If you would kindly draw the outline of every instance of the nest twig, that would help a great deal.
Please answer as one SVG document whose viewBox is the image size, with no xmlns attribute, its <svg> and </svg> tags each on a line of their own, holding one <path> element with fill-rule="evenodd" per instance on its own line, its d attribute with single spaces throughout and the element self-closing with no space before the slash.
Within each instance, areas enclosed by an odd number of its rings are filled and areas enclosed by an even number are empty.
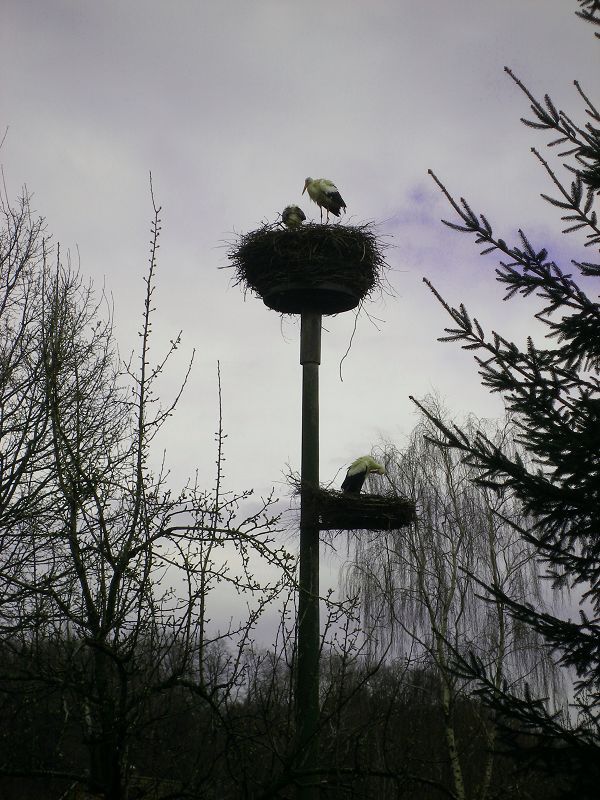
<svg viewBox="0 0 600 800">
<path fill-rule="evenodd" d="M 308 223 L 296 229 L 286 229 L 267 224 L 256 230 L 240 236 L 227 253 L 236 275 L 234 283 L 252 291 L 265 300 L 274 290 L 297 285 L 300 281 L 303 286 L 317 289 L 325 284 L 339 284 L 362 300 L 381 286 L 382 271 L 387 267 L 380 244 L 370 223 L 356 226 L 333 224 Z"/>
</svg>

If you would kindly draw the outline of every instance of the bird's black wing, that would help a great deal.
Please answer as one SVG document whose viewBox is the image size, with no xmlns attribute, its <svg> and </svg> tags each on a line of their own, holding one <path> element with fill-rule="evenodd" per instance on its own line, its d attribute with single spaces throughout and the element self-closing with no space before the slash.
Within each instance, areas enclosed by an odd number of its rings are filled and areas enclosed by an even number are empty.
<svg viewBox="0 0 600 800">
<path fill-rule="evenodd" d="M 339 217 L 341 208 L 346 209 L 346 205 L 339 192 L 335 191 L 336 192 L 328 193 L 326 195 L 326 201 L 324 204 L 326 209 L 331 213 Z"/>
<path fill-rule="evenodd" d="M 342 491 L 346 493 L 359 494 L 366 478 L 366 471 L 350 475 L 346 475 L 341 487 Z"/>
</svg>

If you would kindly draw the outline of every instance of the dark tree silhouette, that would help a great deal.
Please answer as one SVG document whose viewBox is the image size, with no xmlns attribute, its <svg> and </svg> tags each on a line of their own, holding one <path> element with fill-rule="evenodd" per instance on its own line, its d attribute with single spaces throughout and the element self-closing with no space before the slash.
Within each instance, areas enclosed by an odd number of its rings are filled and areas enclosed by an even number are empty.
<svg viewBox="0 0 600 800">
<path fill-rule="evenodd" d="M 454 321 L 440 341 L 461 342 L 463 348 L 475 351 L 483 386 L 501 394 L 514 417 L 520 444 L 532 458 L 530 464 L 500 447 L 481 430 L 472 435 L 441 420 L 435 411 L 416 401 L 437 427 L 437 445 L 457 449 L 466 463 L 478 470 L 478 482 L 501 493 L 514 495 L 534 521 L 528 526 L 511 521 L 526 541 L 536 547 L 555 585 L 575 587 L 579 605 L 579 620 L 563 619 L 508 596 L 496 583 L 486 586 L 491 598 L 504 602 L 517 620 L 530 626 L 543 636 L 561 665 L 577 671 L 572 719 L 551 714 L 543 698 L 516 695 L 496 686 L 481 660 L 473 655 L 469 663 L 462 661 L 461 670 L 479 679 L 479 693 L 497 710 L 520 751 L 569 776 L 568 796 L 596 796 L 600 773 L 600 379 L 600 307 L 579 284 L 594 288 L 600 273 L 599 262 L 573 260 L 568 273 L 520 230 L 518 243 L 511 245 L 495 234 L 487 217 L 474 211 L 465 199 L 456 200 L 434 173 L 430 173 L 459 218 L 444 223 L 457 231 L 473 234 L 483 254 L 498 251 L 503 255 L 495 275 L 506 291 L 504 300 L 535 295 L 542 303 L 536 315 L 552 345 L 540 346 L 530 336 L 523 348 L 496 332 L 488 335 L 462 304 L 456 309 L 447 303 L 428 280 L 424 280 Z M 600 187 L 600 113 L 576 80 L 575 85 L 583 105 L 586 122 L 578 122 L 555 106 L 548 94 L 539 102 L 507 67 L 506 72 L 529 99 L 532 114 L 522 121 L 531 128 L 553 134 L 549 147 L 558 147 L 566 178 L 536 148 L 531 149 L 552 182 L 552 192 L 541 197 L 560 210 L 565 233 L 584 237 L 584 246 L 595 252 L 600 244 L 600 228 L 595 208 Z M 582 2 L 582 16 L 598 24 L 600 6 Z"/>
<path fill-rule="evenodd" d="M 151 358 L 150 349 L 160 219 L 154 197 L 149 267 L 146 275 L 139 351 L 125 365 L 118 356 L 110 315 L 78 273 L 62 265 L 58 248 L 52 251 L 43 237 L 43 221 L 33 220 L 25 199 L 15 210 L 0 201 L 0 436 L 0 648 L 0 708 L 33 721 L 21 727 L 22 737 L 5 736 L 0 761 L 0 775 L 38 777 L 40 781 L 71 780 L 112 800 L 124 800 L 143 765 L 143 742 L 160 694 L 170 694 L 173 706 L 162 703 L 160 714 L 172 724 L 184 696 L 208 730 L 204 738 L 223 736 L 220 729 L 224 701 L 237 687 L 254 626 L 268 604 L 289 586 L 294 559 L 275 541 L 279 516 L 272 497 L 253 499 L 250 491 L 235 493 L 225 489 L 220 389 L 215 482 L 207 491 L 192 480 L 179 489 L 172 487 L 165 461 L 155 454 L 154 440 L 177 407 L 187 373 L 170 402 L 161 405 L 156 386 L 182 336 L 175 336 L 160 359 Z M 211 619 L 219 585 L 245 597 L 248 612 L 217 629 Z M 192 757 L 174 773 L 196 792 L 211 780 L 210 767 Z M 260 563 L 271 565 L 275 577 L 262 580 L 255 573 Z M 76 729 L 79 746 L 75 754 L 62 746 Z M 231 645 L 215 670 L 215 656 L 224 640 Z M 42 732 L 38 723 L 37 708 L 46 708 Z M 45 747 L 29 746 L 44 739 Z"/>
</svg>

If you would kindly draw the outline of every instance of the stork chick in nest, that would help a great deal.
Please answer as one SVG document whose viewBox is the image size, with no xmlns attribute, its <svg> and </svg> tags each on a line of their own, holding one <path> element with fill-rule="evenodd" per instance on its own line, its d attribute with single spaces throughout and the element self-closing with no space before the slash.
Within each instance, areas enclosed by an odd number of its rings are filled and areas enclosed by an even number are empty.
<svg viewBox="0 0 600 800">
<path fill-rule="evenodd" d="M 306 219 L 304 212 L 297 205 L 289 205 L 282 211 L 282 221 L 285 226 L 290 229 L 299 228 Z"/>
</svg>

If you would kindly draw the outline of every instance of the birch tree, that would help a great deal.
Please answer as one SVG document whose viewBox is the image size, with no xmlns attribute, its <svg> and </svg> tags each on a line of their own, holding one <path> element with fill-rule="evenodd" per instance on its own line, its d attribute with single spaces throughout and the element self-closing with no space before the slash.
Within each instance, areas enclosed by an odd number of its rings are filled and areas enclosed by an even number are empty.
<svg viewBox="0 0 600 800">
<path fill-rule="evenodd" d="M 399 657 L 408 657 L 435 671 L 437 681 L 452 795 L 459 800 L 484 800 L 489 796 L 494 763 L 493 749 L 496 732 L 492 717 L 481 708 L 478 731 L 485 745 L 481 769 L 475 781 L 464 779 L 465 764 L 473 759 L 473 742 L 459 739 L 456 718 L 457 705 L 469 691 L 469 685 L 454 669 L 456 655 L 474 653 L 486 664 L 496 686 L 520 684 L 524 681 L 555 694 L 559 688 L 549 655 L 536 635 L 510 618 L 502 601 L 483 602 L 479 582 L 486 582 L 526 602 L 546 602 L 534 550 L 517 537 L 512 523 L 521 524 L 525 515 L 513 498 L 499 494 L 490 488 L 473 486 L 471 469 L 447 449 L 436 448 L 429 439 L 435 429 L 425 416 L 402 451 L 388 443 L 376 456 L 385 465 L 388 485 L 393 493 L 413 498 L 417 505 L 417 521 L 405 530 L 367 536 L 363 534 L 354 542 L 354 556 L 346 572 L 347 589 L 361 594 L 364 624 L 376 628 L 380 646 L 393 646 Z M 466 425 L 471 430 L 486 428 L 494 440 L 512 448 L 510 426 L 494 427 L 471 418 Z M 445 783 L 440 770 L 439 784 Z"/>
</svg>

